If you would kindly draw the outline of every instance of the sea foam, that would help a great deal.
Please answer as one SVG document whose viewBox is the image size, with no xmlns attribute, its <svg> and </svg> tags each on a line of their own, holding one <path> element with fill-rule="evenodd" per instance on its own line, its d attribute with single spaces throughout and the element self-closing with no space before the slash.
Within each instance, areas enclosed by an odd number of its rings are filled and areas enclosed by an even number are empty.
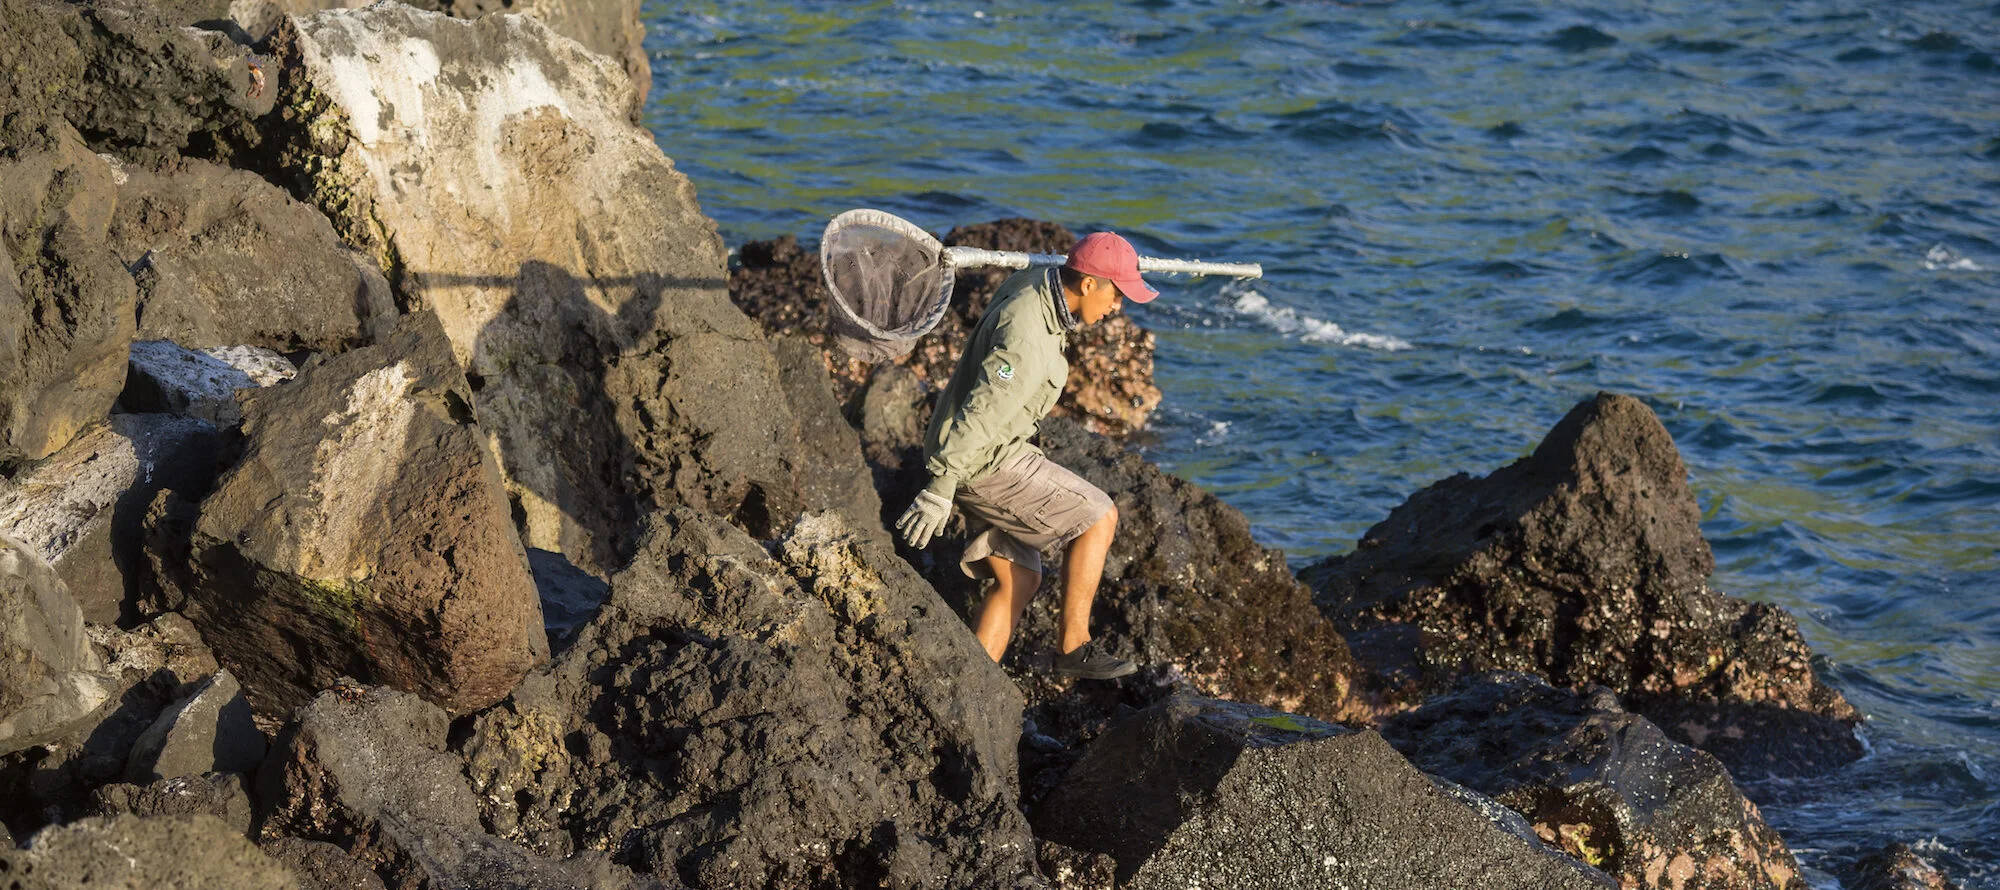
<svg viewBox="0 0 2000 890">
<path fill-rule="evenodd" d="M 1411 342 L 1392 336 L 1350 332 L 1335 323 L 1303 314 L 1292 308 L 1274 306 L 1261 293 L 1251 290 L 1243 293 L 1234 301 L 1233 308 L 1238 314 L 1256 321 L 1282 334 L 1297 335 L 1303 343 L 1329 343 L 1340 346 L 1351 346 L 1388 351 L 1411 349 Z"/>
</svg>

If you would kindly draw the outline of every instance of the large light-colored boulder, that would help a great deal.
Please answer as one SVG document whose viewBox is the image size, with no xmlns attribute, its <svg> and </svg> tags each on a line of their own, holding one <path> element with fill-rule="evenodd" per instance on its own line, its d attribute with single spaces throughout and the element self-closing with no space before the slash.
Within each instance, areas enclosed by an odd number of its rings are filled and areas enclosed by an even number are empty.
<svg viewBox="0 0 2000 890">
<path fill-rule="evenodd" d="M 493 463 L 469 409 L 470 393 L 434 315 L 419 312 L 402 319 L 384 342 L 326 360 L 283 387 L 260 390 L 244 398 L 244 455 L 201 504 L 181 569 L 165 574 L 185 595 L 187 612 L 259 710 L 280 713 L 296 707 L 344 674 L 414 692 L 458 714 L 501 699 L 548 652 L 536 590 Z"/>
<path fill-rule="evenodd" d="M 616 65 L 530 17 L 495 14 L 468 22 L 395 4 L 318 13 L 273 37 L 273 50 L 287 69 L 282 103 L 299 112 L 280 135 L 279 155 L 346 238 L 398 269 L 408 303 L 436 312 L 472 385 L 479 424 L 491 436 L 528 546 L 558 553 L 603 578 L 624 563 L 645 510 L 678 502 L 736 518 L 761 533 L 823 504 L 802 480 L 827 472 L 802 436 L 777 362 L 757 329 L 727 299 L 724 247 L 691 189 L 646 131 L 630 123 L 631 84 Z"/>
<path fill-rule="evenodd" d="M 120 690 L 116 674 L 106 671 L 101 657 L 85 636 L 82 616 L 54 571 L 36 555 L 15 542 L 0 537 L 0 756 L 55 738 L 94 713 Z"/>
<path fill-rule="evenodd" d="M 83 433 L 58 453 L 20 473 L 11 483 L 0 483 L 0 534 L 15 539 L 53 566 L 88 621 L 105 625 L 137 619 L 136 598 L 147 574 L 140 541 L 144 511 L 154 495 L 163 488 L 198 492 L 214 481 L 219 434 L 211 424 L 198 419 L 157 414 L 119 414 Z"/>
</svg>

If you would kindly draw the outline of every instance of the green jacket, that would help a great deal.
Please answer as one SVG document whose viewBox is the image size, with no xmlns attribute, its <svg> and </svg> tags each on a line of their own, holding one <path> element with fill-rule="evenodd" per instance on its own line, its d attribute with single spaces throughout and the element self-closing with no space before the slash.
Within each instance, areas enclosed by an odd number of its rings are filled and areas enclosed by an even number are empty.
<svg viewBox="0 0 2000 890">
<path fill-rule="evenodd" d="M 1064 355 L 1065 329 L 1054 302 L 1061 289 L 1053 269 L 1028 269 L 1013 275 L 1003 282 L 970 338 L 952 376 L 935 407 L 925 441 L 927 468 L 933 476 L 932 490 L 949 499 L 960 484 L 976 482 L 1000 465 L 1026 451 L 1040 451 L 1028 441 L 1059 398 L 1070 370 Z"/>
</svg>

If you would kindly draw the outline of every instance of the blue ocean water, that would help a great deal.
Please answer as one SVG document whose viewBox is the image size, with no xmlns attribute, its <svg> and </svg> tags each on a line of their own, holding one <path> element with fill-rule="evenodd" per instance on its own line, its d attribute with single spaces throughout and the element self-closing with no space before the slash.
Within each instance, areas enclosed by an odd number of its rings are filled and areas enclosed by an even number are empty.
<svg viewBox="0 0 2000 890">
<path fill-rule="evenodd" d="M 2000 888 L 2000 5 L 1992 2 L 1357 2 L 733 2 L 648 3 L 654 81 L 645 121 L 696 187 L 729 244 L 793 233 L 811 242 L 832 213 L 880 206 L 934 231 L 1015 214 L 1128 233 L 1149 254 L 1264 262 L 1265 280 L 1162 282 L 1163 299 L 1129 311 L 1161 338 L 1157 378 L 1166 398 L 1144 446 L 1156 461 L 1222 495 L 1298 565 L 1342 550 L 1412 492 L 1454 471 L 1487 472 L 1525 453 L 1573 404 L 1604 388 L 1646 398 L 1682 447 L 1718 559 L 1717 588 L 1792 609 L 1839 687 L 1868 715 L 1868 757 L 1831 777 L 1749 788 L 1822 887 L 1838 884 L 1825 868 L 1858 848 L 1912 841 L 1968 887 Z"/>
</svg>

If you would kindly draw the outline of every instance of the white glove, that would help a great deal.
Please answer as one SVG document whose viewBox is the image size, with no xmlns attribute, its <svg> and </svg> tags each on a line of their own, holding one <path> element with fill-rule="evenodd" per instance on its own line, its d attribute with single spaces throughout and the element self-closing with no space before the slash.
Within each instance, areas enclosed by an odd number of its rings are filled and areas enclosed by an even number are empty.
<svg viewBox="0 0 2000 890">
<path fill-rule="evenodd" d="M 914 548 L 921 550 L 938 534 L 944 529 L 949 519 L 951 508 L 951 500 L 927 489 L 919 493 L 897 523 L 897 527 L 907 543 Z"/>
</svg>

